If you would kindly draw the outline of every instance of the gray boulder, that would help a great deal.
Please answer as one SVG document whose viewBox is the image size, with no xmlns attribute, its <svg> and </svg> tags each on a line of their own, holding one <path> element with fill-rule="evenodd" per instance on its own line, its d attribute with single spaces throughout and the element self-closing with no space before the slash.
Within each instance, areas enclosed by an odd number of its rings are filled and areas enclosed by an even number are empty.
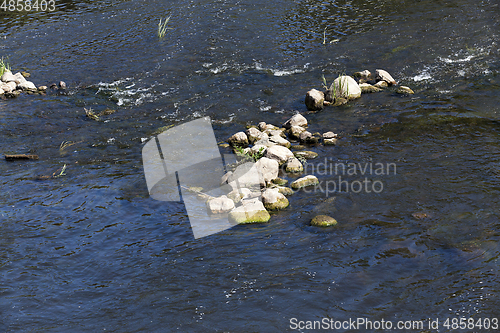
<svg viewBox="0 0 500 333">
<path fill-rule="evenodd" d="M 306 93 L 305 102 L 307 109 L 311 111 L 314 111 L 323 109 L 324 102 L 325 98 L 324 93 L 320 91 L 315 89 L 311 89 Z"/>
<path fill-rule="evenodd" d="M 361 97 L 361 90 L 358 84 L 352 77 L 343 75 L 345 76 L 340 76 L 335 79 L 330 88 L 330 92 L 331 91 L 335 99 L 339 98 L 354 99 Z"/>
<path fill-rule="evenodd" d="M 308 125 L 307 119 L 303 116 L 300 114 L 296 114 L 293 116 L 284 123 L 283 126 L 284 128 L 289 129 L 294 126 L 307 127 Z"/>
</svg>

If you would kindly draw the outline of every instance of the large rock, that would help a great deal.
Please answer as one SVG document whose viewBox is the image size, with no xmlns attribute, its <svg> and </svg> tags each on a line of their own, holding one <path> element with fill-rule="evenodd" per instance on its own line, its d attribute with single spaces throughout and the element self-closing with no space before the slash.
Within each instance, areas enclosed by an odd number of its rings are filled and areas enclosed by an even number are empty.
<svg viewBox="0 0 500 333">
<path fill-rule="evenodd" d="M 288 207 L 289 203 L 288 199 L 282 194 L 281 194 L 277 188 L 267 188 L 262 194 L 262 201 L 264 205 L 264 207 L 268 210 L 279 210 Z"/>
<path fill-rule="evenodd" d="M 13 81 L 18 85 L 22 83 L 26 82 L 26 80 L 24 76 L 20 73 L 19 72 L 13 75 L 14 79 Z"/>
<path fill-rule="evenodd" d="M 242 200 L 242 205 L 234 209 L 230 212 L 228 216 L 229 220 L 233 223 L 241 224 L 254 223 L 264 223 L 269 221 L 270 215 L 265 208 L 263 203 L 257 198 L 256 199 Z"/>
<path fill-rule="evenodd" d="M 302 164 L 296 157 L 292 157 L 287 160 L 285 171 L 288 173 L 300 173 L 304 171 L 304 168 Z"/>
<path fill-rule="evenodd" d="M 25 90 L 37 90 L 37 87 L 30 81 L 26 81 L 26 80 L 17 85 L 17 89 L 18 88 Z"/>
<path fill-rule="evenodd" d="M 266 151 L 265 156 L 265 157 L 276 160 L 280 165 L 284 163 L 290 158 L 294 156 L 292 152 L 287 148 L 282 146 L 277 145 L 269 147 Z"/>
<path fill-rule="evenodd" d="M 2 89 L 5 93 L 9 93 L 16 89 L 17 85 L 16 86 L 15 82 L 12 81 L 8 83 L 4 83 L 0 84 L 0 89 Z"/>
<path fill-rule="evenodd" d="M 305 102 L 307 109 L 311 111 L 314 111 L 323 109 L 324 99 L 324 93 L 320 91 L 315 89 L 311 89 L 306 93 Z"/>
<path fill-rule="evenodd" d="M 307 127 L 308 125 L 307 119 L 303 116 L 300 114 L 296 114 L 293 116 L 284 123 L 283 126 L 284 128 L 289 129 L 294 126 Z"/>
<path fill-rule="evenodd" d="M 275 143 L 276 144 L 284 147 L 289 148 L 291 147 L 291 143 L 287 140 L 280 136 L 276 135 L 273 136 L 269 138 L 269 140 L 271 143 Z"/>
<path fill-rule="evenodd" d="M 263 136 L 264 135 L 261 131 L 254 127 L 250 127 L 252 128 L 247 129 L 246 133 L 249 143 L 252 144 L 256 141 L 260 140 Z"/>
<path fill-rule="evenodd" d="M 260 158 L 255 164 L 257 170 L 260 174 L 263 180 L 267 183 L 278 177 L 279 169 L 279 165 L 278 161 L 265 157 Z"/>
<path fill-rule="evenodd" d="M 377 69 L 376 72 L 376 80 L 379 81 L 383 81 L 387 82 L 390 85 L 394 85 L 398 84 L 396 82 L 390 74 L 386 71 L 381 69 Z"/>
<path fill-rule="evenodd" d="M 337 221 L 333 218 L 329 216 L 323 215 L 317 215 L 319 216 L 315 216 L 311 221 L 311 225 L 313 226 L 324 227 L 333 226 L 337 224 Z"/>
<path fill-rule="evenodd" d="M 340 76 L 335 79 L 330 88 L 331 93 L 335 99 L 339 98 L 354 99 L 361 97 L 361 90 L 358 84 L 352 77 L 343 75 L 345 76 Z"/>
<path fill-rule="evenodd" d="M 291 185 L 292 189 L 296 190 L 301 188 L 313 185 L 315 185 L 319 184 L 319 180 L 315 176 L 311 175 L 309 175 L 298 179 L 291 183 Z"/>
<path fill-rule="evenodd" d="M 249 144 L 247 135 L 243 132 L 238 132 L 233 135 L 228 139 L 228 143 L 232 146 L 234 147 L 238 146 L 239 147 L 244 147 L 248 145 Z"/>
<path fill-rule="evenodd" d="M 234 209 L 234 204 L 233 200 L 230 199 L 224 195 L 223 196 L 210 199 L 207 202 L 207 207 L 210 213 L 213 214 L 217 214 L 226 213 Z"/>
<path fill-rule="evenodd" d="M 6 69 L 0 79 L 3 82 L 8 83 L 6 82 L 11 82 L 16 80 L 15 76 L 13 75 L 11 71 L 7 70 Z"/>
</svg>

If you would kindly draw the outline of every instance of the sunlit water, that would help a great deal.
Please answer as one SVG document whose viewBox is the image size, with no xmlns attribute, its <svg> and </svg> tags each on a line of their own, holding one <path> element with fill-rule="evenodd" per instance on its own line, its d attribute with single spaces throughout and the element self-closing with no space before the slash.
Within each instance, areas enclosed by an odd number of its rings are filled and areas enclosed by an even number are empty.
<svg viewBox="0 0 500 333">
<path fill-rule="evenodd" d="M 1 161 L 1 301 L 0 331 L 241 332 L 276 332 L 290 330 L 290 319 L 307 320 L 365 318 L 373 320 L 421 320 L 463 317 L 475 319 L 498 316 L 499 268 L 500 93 L 499 30 L 500 7 L 496 1 L 464 1 L 444 2 L 431 1 L 271 1 L 173 1 L 81 2 L 59 1 L 54 13 L 0 14 L 0 55 L 8 56 L 13 70 L 28 70 L 37 86 L 63 80 L 70 86 L 66 93 L 51 91 L 45 96 L 25 96 L 0 102 L 1 153 L 36 153 L 39 161 Z M 195 241 L 183 203 L 158 202 L 149 197 L 142 169 L 141 147 L 163 127 L 210 115 L 218 141 L 224 141 L 233 133 L 261 121 L 279 125 L 296 112 L 306 115 L 312 132 L 335 131 L 343 136 L 337 147 L 309 147 L 320 155 L 309 167 L 321 162 L 397 164 L 397 172 L 378 176 L 384 187 L 382 193 L 297 193 L 290 197 L 290 208 L 274 214 L 268 224 L 240 226 Z M 329 83 L 340 74 L 378 68 L 389 70 L 400 84 L 410 86 L 416 93 L 410 97 L 397 95 L 390 89 L 378 94 L 367 94 L 345 106 L 308 114 L 302 100 L 308 88 L 321 88 L 323 74 Z M 331 215 L 340 222 L 336 228 L 319 229 L 309 226 L 310 219 L 317 214 Z M 86 117 L 84 108 L 117 110 L 96 122 Z M 157 21 L 170 15 L 169 30 L 161 41 L 156 35 Z M 36 176 L 53 174 L 66 164 L 66 176 L 39 181 Z M 316 168 L 322 184 L 337 178 Z M 344 175 L 349 181 L 364 180 L 364 175 Z M 76 143 L 61 151 L 62 141 Z"/>
</svg>

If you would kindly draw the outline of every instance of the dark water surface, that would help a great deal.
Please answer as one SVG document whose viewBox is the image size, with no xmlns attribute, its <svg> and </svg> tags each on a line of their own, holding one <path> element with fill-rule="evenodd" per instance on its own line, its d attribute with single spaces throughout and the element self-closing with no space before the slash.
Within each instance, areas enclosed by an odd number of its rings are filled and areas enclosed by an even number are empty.
<svg viewBox="0 0 500 333">
<path fill-rule="evenodd" d="M 423 320 L 427 326 L 428 318 L 488 318 L 499 317 L 500 161 L 500 5 L 496 0 L 420 1 L 138 1 L 57 1 L 55 13 L 0 14 L 0 55 L 9 57 L 13 71 L 28 70 L 37 86 L 63 80 L 69 85 L 67 93 L 50 92 L 45 96 L 25 96 L 0 102 L 0 153 L 36 153 L 40 161 L 0 162 L 0 292 L 0 331 L 115 332 L 282 332 L 290 330 L 290 319 L 307 320 L 365 318 L 376 320 Z M 343 135 L 337 147 L 310 147 L 320 155 L 315 162 L 396 163 L 398 172 L 378 176 L 384 187 L 382 193 L 297 193 L 290 197 L 290 208 L 272 215 L 269 224 L 240 226 L 194 241 L 184 204 L 159 202 L 149 198 L 142 168 L 141 149 L 157 129 L 210 115 L 218 141 L 224 141 L 231 134 L 261 121 L 279 125 L 298 111 L 306 115 L 312 132 L 332 130 Z M 411 96 L 397 96 L 392 89 L 376 94 L 367 94 L 345 106 L 308 114 L 302 102 L 307 89 L 321 87 L 321 74 L 330 82 L 339 74 L 378 68 L 389 70 L 400 84 L 410 86 L 416 93 Z M 311 217 L 322 213 L 333 216 L 340 222 L 337 228 L 319 229 L 308 226 Z M 84 108 L 118 110 L 97 122 L 86 118 Z M 158 20 L 172 14 L 166 38 L 159 40 L 156 34 Z M 36 180 L 37 175 L 50 175 L 66 164 L 66 176 L 50 180 Z M 338 176 L 317 172 L 323 184 Z M 59 150 L 62 141 L 78 142 L 70 148 Z M 362 175 L 345 176 L 352 181 L 365 179 Z M 440 325 L 439 332 L 453 331 Z M 462 331 L 485 331 L 477 328 Z"/>
</svg>

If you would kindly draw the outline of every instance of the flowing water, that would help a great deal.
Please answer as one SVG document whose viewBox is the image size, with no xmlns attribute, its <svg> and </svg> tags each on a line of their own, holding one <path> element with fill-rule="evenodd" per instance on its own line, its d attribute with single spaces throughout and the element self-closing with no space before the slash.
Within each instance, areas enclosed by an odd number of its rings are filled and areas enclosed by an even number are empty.
<svg viewBox="0 0 500 333">
<path fill-rule="evenodd" d="M 13 71 L 27 70 L 37 86 L 63 80 L 68 84 L 67 92 L 49 91 L 46 96 L 21 96 L 16 99 L 0 100 L 0 153 L 33 153 L 41 156 L 38 161 L 0 161 L 0 279 L 0 331 L 113 332 L 282 332 L 292 330 L 291 320 L 351 319 L 424 321 L 426 327 L 407 331 L 452 332 L 443 325 L 445 318 L 499 318 L 500 160 L 500 6 L 496 0 L 418 1 L 298 1 L 188 1 L 56 1 L 55 12 L 0 13 L 0 55 L 8 57 Z M 206 116 L 211 117 L 218 142 L 226 140 L 230 135 L 260 121 L 280 125 L 297 111 L 305 115 L 313 132 L 333 131 L 343 136 L 336 147 L 309 147 L 320 155 L 309 163 L 324 185 L 342 175 L 348 182 L 362 181 L 366 175 L 333 173 L 323 167 L 335 163 L 367 165 L 396 165 L 396 169 L 371 177 L 382 182 L 383 191 L 299 192 L 290 197 L 290 207 L 273 215 L 268 224 L 239 226 L 195 241 L 184 204 L 150 199 L 143 174 L 141 152 L 144 142 L 166 127 Z M 366 95 L 344 106 L 308 114 L 303 102 L 306 90 L 321 87 L 323 74 L 329 83 L 341 73 L 386 68 L 400 84 L 410 86 L 416 94 L 402 97 L 392 90 Z M 336 228 L 319 229 L 309 226 L 310 219 L 317 214 L 329 214 L 340 222 Z M 169 30 L 162 40 L 156 35 L 158 21 L 170 15 Z M 108 109 L 117 111 L 96 121 L 85 116 L 85 107 L 98 113 Z M 66 164 L 65 176 L 41 181 L 36 176 L 57 174 Z M 429 318 L 441 320 L 439 329 L 428 330 Z M 74 145 L 60 150 L 63 141 L 71 141 Z M 481 332 L 477 327 L 461 331 Z"/>
</svg>

